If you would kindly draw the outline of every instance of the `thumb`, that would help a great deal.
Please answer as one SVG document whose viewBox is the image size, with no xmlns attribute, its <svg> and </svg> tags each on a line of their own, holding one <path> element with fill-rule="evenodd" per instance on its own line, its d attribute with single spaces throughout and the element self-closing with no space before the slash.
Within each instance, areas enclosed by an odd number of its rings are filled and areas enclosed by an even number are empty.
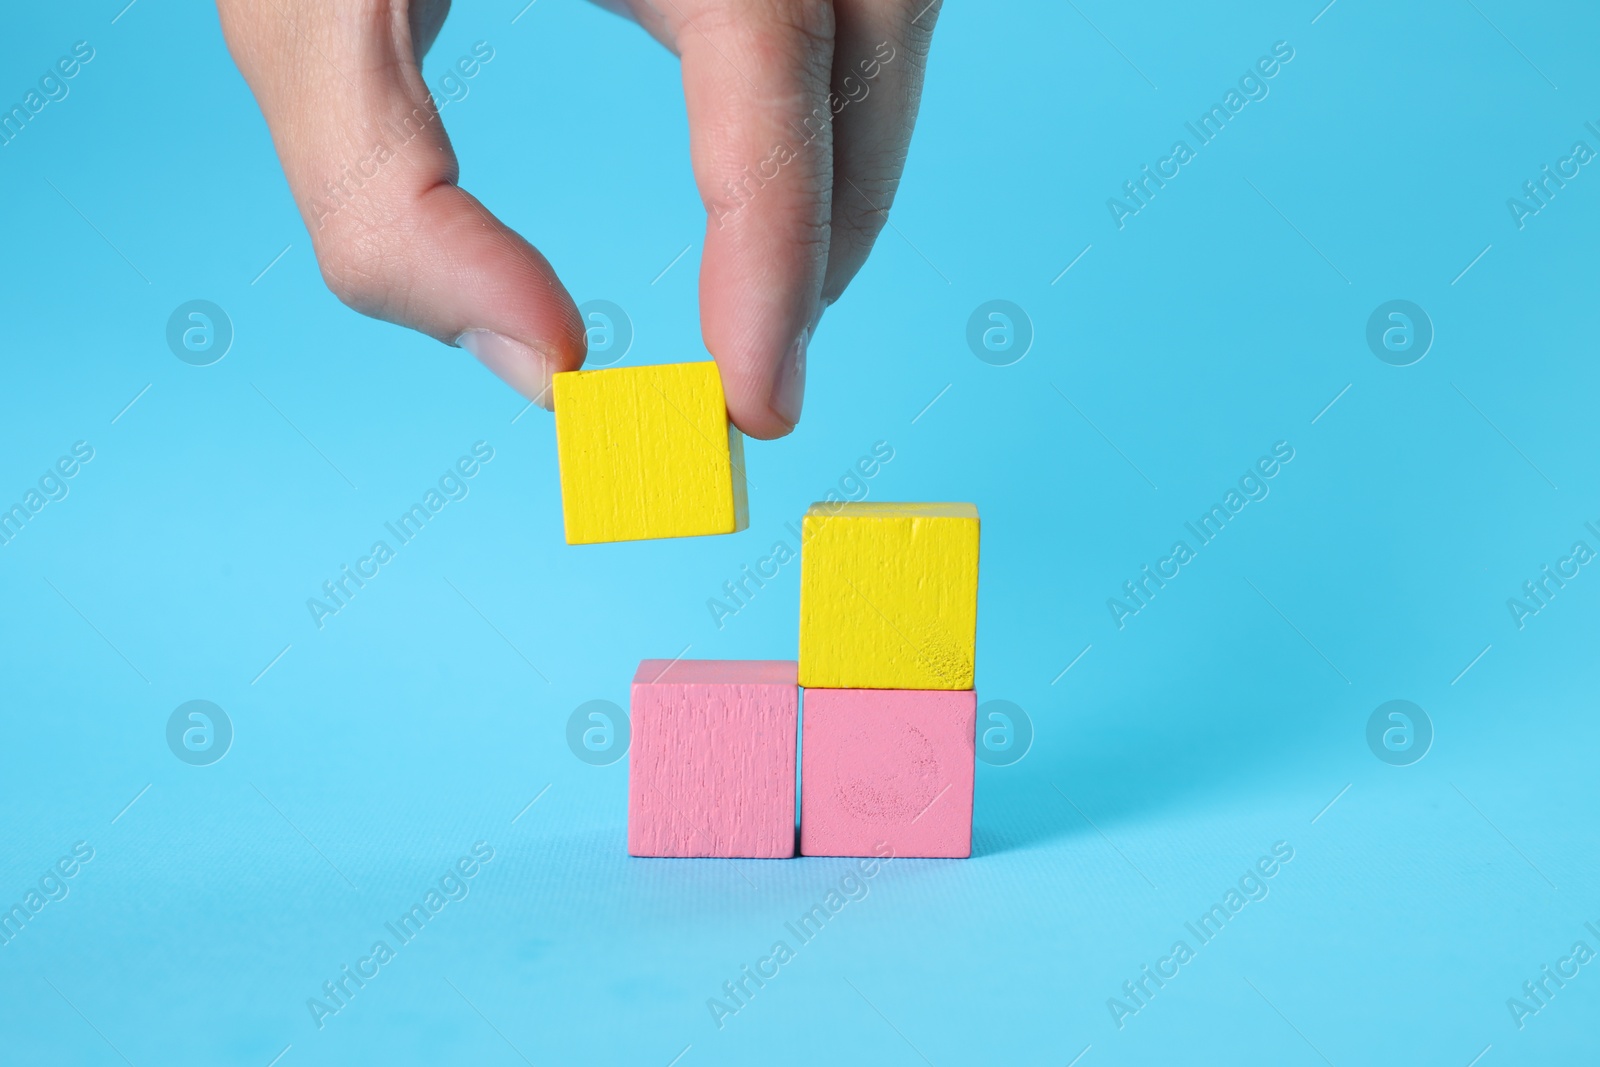
<svg viewBox="0 0 1600 1067">
<path fill-rule="evenodd" d="M 585 350 L 585 332 L 572 300 L 541 253 L 457 185 L 458 164 L 419 69 L 417 41 L 430 39 L 438 24 L 414 26 L 404 3 L 362 3 L 358 14 L 313 0 L 218 0 L 228 47 L 263 111 L 293 194 L 310 233 L 324 280 L 342 301 L 365 314 L 407 326 L 469 351 L 519 392 L 549 408 L 551 374 L 581 366 Z"/>
</svg>

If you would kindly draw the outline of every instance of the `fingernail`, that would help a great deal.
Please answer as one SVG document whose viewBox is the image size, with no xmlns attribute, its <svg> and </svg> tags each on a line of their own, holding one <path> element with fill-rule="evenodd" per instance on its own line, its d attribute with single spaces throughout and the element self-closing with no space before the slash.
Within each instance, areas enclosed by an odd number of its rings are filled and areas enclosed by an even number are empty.
<svg viewBox="0 0 1600 1067">
<path fill-rule="evenodd" d="M 457 337 L 455 344 L 468 351 L 495 374 L 523 395 L 547 410 L 553 410 L 553 398 L 551 388 L 552 375 L 558 364 L 554 351 L 528 345 L 495 332 L 483 329 L 469 329 Z"/>
<path fill-rule="evenodd" d="M 811 329 L 803 330 L 785 353 L 778 370 L 771 397 L 770 406 L 774 413 L 792 427 L 798 424 L 802 408 L 805 379 L 807 346 L 810 338 Z"/>
</svg>

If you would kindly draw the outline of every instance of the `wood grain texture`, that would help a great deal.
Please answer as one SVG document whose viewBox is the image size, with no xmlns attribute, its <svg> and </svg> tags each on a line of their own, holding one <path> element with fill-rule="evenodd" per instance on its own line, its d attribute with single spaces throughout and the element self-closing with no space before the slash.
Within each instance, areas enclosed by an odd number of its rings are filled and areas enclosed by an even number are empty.
<svg viewBox="0 0 1600 1067">
<path fill-rule="evenodd" d="M 808 688 L 968 690 L 973 687 L 976 628 L 980 523 L 972 504 L 834 503 L 812 505 L 803 520 L 799 649 L 799 684 Z"/>
<path fill-rule="evenodd" d="M 880 844 L 888 844 L 896 857 L 964 858 L 970 855 L 974 773 L 975 691 L 923 690 L 806 689 L 804 696 L 801 757 L 801 853 L 808 856 L 878 856 Z"/>
<path fill-rule="evenodd" d="M 552 380 L 566 541 L 575 544 L 732 533 L 748 524 L 742 434 L 729 422 L 720 374 L 710 361 L 557 373 Z"/>
<path fill-rule="evenodd" d="M 795 770 L 799 695 L 794 661 L 685 661 L 645 660 L 640 666 L 632 687 L 628 833 L 628 851 L 633 856 L 782 858 L 795 855 Z"/>
</svg>

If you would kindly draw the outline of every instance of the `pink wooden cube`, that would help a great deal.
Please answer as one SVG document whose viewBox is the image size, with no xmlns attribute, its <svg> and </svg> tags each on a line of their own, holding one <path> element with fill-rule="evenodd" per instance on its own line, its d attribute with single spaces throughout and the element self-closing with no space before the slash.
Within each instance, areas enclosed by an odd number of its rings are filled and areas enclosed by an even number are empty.
<svg viewBox="0 0 1600 1067">
<path fill-rule="evenodd" d="M 792 661 L 643 660 L 632 684 L 628 849 L 633 856 L 782 858 L 795 855 L 795 770 L 798 705 L 797 664 Z"/>
<path fill-rule="evenodd" d="M 964 858 L 970 856 L 974 772 L 975 692 L 971 690 L 806 689 L 804 703 L 801 758 L 801 854 L 816 856 L 873 856 L 879 843 L 888 843 L 896 857 Z"/>
</svg>

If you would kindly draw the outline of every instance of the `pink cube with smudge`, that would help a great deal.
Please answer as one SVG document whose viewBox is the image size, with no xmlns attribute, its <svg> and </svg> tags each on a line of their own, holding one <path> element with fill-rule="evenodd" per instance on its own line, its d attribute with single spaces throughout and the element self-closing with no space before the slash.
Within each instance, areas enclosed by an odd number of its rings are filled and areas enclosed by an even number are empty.
<svg viewBox="0 0 1600 1067">
<path fill-rule="evenodd" d="M 628 853 L 642 857 L 785 858 L 795 855 L 795 769 L 799 694 L 795 661 L 644 660 L 632 684 L 628 832 Z"/>
<path fill-rule="evenodd" d="M 805 689 L 802 722 L 800 851 L 804 856 L 877 856 L 880 844 L 888 844 L 896 857 L 964 858 L 970 856 L 974 773 L 976 700 L 974 690 Z"/>
</svg>

